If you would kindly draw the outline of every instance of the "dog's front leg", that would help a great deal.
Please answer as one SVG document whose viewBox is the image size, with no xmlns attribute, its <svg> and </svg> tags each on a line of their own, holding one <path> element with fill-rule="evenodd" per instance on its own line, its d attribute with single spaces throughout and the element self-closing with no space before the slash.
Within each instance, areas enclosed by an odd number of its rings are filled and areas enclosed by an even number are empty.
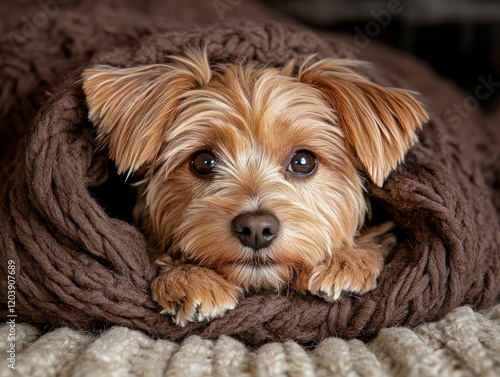
<svg viewBox="0 0 500 377">
<path fill-rule="evenodd" d="M 343 292 L 358 293 L 365 293 L 375 288 L 377 279 L 383 267 L 385 258 L 392 249 L 395 243 L 395 238 L 392 233 L 388 233 L 394 225 L 389 222 L 369 229 L 355 240 L 354 247 L 347 247 L 333 251 L 323 262 L 316 266 L 304 269 L 299 274 L 293 286 L 303 294 L 309 293 L 321 297 L 329 302 L 337 301 Z"/>
<path fill-rule="evenodd" d="M 177 325 L 184 326 L 189 322 L 196 322 L 207 321 L 221 316 L 228 310 L 234 309 L 241 294 L 241 289 L 230 283 L 220 275 L 210 269 L 191 264 L 187 264 L 173 259 L 167 255 L 163 255 L 156 261 L 161 269 L 159 274 L 152 283 L 152 291 L 153 299 L 163 307 L 162 313 L 171 315 L 173 320 Z"/>
</svg>

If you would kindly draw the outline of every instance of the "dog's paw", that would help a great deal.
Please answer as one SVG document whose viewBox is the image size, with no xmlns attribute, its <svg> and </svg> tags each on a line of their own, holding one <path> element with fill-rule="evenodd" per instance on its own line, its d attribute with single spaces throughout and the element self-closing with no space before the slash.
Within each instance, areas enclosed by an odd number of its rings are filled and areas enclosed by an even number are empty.
<svg viewBox="0 0 500 377">
<path fill-rule="evenodd" d="M 339 256 L 333 255 L 321 264 L 312 268 L 304 270 L 299 274 L 293 286 L 300 292 L 304 294 L 312 294 L 320 297 L 329 302 L 333 302 L 339 299 L 343 292 L 360 294 L 365 293 L 375 288 L 377 283 L 377 278 L 381 271 L 383 266 L 383 257 L 381 253 L 375 251 L 359 253 L 359 251 L 355 250 L 348 253 L 343 253 Z"/>
<path fill-rule="evenodd" d="M 216 272 L 206 268 L 188 265 L 184 265 L 161 273 L 152 283 L 152 289 L 153 299 L 163 307 L 162 314 L 169 314 L 177 325 L 184 326 L 189 322 L 197 322 L 208 321 L 221 316 L 227 311 L 235 308 L 241 292 L 238 287 L 228 282 Z"/>
</svg>

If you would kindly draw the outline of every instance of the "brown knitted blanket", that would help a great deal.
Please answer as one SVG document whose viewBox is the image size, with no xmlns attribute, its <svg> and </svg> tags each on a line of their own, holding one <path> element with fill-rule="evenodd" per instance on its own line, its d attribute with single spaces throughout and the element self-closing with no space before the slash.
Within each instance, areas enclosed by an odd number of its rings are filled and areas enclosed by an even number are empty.
<svg viewBox="0 0 500 377">
<path fill-rule="evenodd" d="M 481 308 L 492 304 L 500 294 L 500 124 L 476 109 L 452 121 L 448 114 L 455 104 L 463 104 L 466 96 L 415 60 L 373 43 L 361 50 L 351 48 L 352 38 L 315 34 L 295 26 L 269 21 L 269 15 L 248 1 L 227 9 L 223 23 L 212 2 L 182 2 L 181 8 L 172 0 L 141 2 L 141 6 L 123 2 L 119 9 L 112 0 L 94 5 L 90 1 L 59 2 L 56 14 L 37 25 L 33 37 L 23 32 L 27 22 L 42 22 L 40 2 L 29 8 L 9 8 L 0 4 L 0 52 L 0 225 L 2 317 L 6 319 L 12 304 L 5 301 L 9 260 L 15 262 L 15 320 L 56 326 L 69 325 L 91 330 L 115 323 L 175 341 L 193 333 L 212 339 L 226 333 L 253 344 L 290 339 L 303 343 L 314 343 L 332 335 L 344 337 L 370 337 L 386 326 L 415 326 L 423 322 L 438 319 L 462 303 Z M 193 324 L 181 329 L 159 313 L 159 308 L 150 298 L 149 285 L 157 270 L 147 254 L 144 238 L 132 224 L 108 215 L 105 204 L 89 190 L 107 181 L 107 156 L 97 153 L 79 81 L 80 71 L 90 63 L 131 66 L 161 62 L 166 54 L 181 53 L 185 47 L 205 45 L 213 61 L 236 57 L 280 66 L 291 58 L 317 53 L 319 57 L 358 57 L 376 63 L 369 75 L 380 84 L 411 88 L 419 92 L 432 118 L 420 135 L 420 142 L 410 151 L 404 164 L 390 176 L 383 188 L 367 186 L 372 203 L 398 224 L 398 245 L 380 277 L 378 287 L 368 294 L 344 298 L 334 304 L 292 292 L 258 292 L 243 299 L 236 309 L 208 324 Z M 268 21 L 237 21 L 238 13 Z M 187 19 L 213 23 L 195 25 L 180 22 Z"/>
</svg>

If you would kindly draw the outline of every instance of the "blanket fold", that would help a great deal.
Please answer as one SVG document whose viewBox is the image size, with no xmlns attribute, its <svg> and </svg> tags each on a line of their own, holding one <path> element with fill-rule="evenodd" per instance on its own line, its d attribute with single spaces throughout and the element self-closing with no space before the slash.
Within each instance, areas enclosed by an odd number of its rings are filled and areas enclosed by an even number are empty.
<svg viewBox="0 0 500 377">
<path fill-rule="evenodd" d="M 291 339 L 301 343 L 314 343 L 333 335 L 347 338 L 372 336 L 384 327 L 400 325 L 411 326 L 439 318 L 464 303 L 479 308 L 491 305 L 500 294 L 500 231 L 499 208 L 494 204 L 498 197 L 500 169 L 500 131 L 492 119 L 477 111 L 462 119 L 458 127 L 446 120 L 445 112 L 464 99 L 464 94 L 436 76 L 420 63 L 400 53 L 374 44 L 361 51 L 351 46 L 347 37 L 320 36 L 298 27 L 276 22 L 234 21 L 201 27 L 166 30 L 149 30 L 138 43 L 115 48 L 105 47 L 90 63 L 128 67 L 163 62 L 166 55 L 182 53 L 186 47 L 206 46 L 211 61 L 221 61 L 231 57 L 280 66 L 290 59 L 315 54 L 319 57 L 360 58 L 374 62 L 376 67 L 364 73 L 380 84 L 409 88 L 419 91 L 432 119 L 419 135 L 420 141 L 408 154 L 404 163 L 388 179 L 382 188 L 367 183 L 368 195 L 376 206 L 382 208 L 398 225 L 398 245 L 381 275 L 376 289 L 362 296 L 345 297 L 333 304 L 292 292 L 259 292 L 244 298 L 235 310 L 207 324 L 191 324 L 183 328 L 174 325 L 169 318 L 159 314 L 160 308 L 151 300 L 149 286 L 156 272 L 153 261 L 148 257 L 144 237 L 133 225 L 110 216 L 89 190 L 107 180 L 107 157 L 96 149 L 92 125 L 87 122 L 87 112 L 80 83 L 80 72 L 89 64 L 86 59 L 59 85 L 53 89 L 29 127 L 22 115 L 12 113 L 0 123 L 1 132 L 17 123 L 7 124 L 7 120 L 18 120 L 20 130 L 31 130 L 10 162 L 5 164 L 0 175 L 0 209 L 1 290 L 6 291 L 7 260 L 16 261 L 16 313 L 20 321 L 57 326 L 70 325 L 92 330 L 114 323 L 172 340 L 198 335 L 208 338 L 231 335 L 252 344 Z M 11 132 L 13 144 L 20 139 L 19 132 Z M 4 72 L 2 79 L 22 80 Z M 4 305 L 0 311 L 4 317 L 8 313 Z"/>
</svg>

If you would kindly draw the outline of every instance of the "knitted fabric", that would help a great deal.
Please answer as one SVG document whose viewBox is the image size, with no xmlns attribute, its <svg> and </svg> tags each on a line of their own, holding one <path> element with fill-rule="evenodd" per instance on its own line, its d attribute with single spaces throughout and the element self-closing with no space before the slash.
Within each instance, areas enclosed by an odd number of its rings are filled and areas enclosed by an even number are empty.
<svg viewBox="0 0 500 377">
<path fill-rule="evenodd" d="M 500 375 L 500 304 L 484 312 L 475 312 L 468 307 L 461 307 L 454 310 L 439 322 L 424 324 L 412 330 L 405 328 L 385 328 L 369 343 L 353 340 L 346 341 L 339 338 L 327 338 L 313 348 L 304 348 L 292 341 L 267 344 L 253 350 L 246 348 L 244 344 L 230 337 L 223 336 L 216 340 L 208 340 L 195 336 L 189 337 L 180 343 L 153 339 L 140 332 L 117 326 L 98 335 L 77 331 L 64 327 L 42 335 L 32 326 L 25 324 L 17 325 L 17 335 L 16 370 L 11 370 L 5 357 L 0 360 L 0 377 L 21 376 L 55 377 L 118 377 L 129 376 L 148 377 L 159 376 L 182 377 L 186 376 L 223 377 L 243 376 L 248 377 L 279 377 L 283 376 L 306 377 L 323 376 L 396 377 L 403 376 L 426 377 L 472 376 L 491 377 Z M 6 354 L 9 346 L 6 341 L 10 328 L 3 325 L 0 329 L 0 352 Z"/>
<path fill-rule="evenodd" d="M 318 342 L 332 335 L 348 338 L 372 336 L 385 327 L 398 325 L 415 326 L 425 321 L 436 320 L 463 303 L 479 308 L 491 305 L 500 293 L 500 236 L 498 199 L 500 148 L 499 135 L 493 121 L 477 110 L 462 119 L 459 128 L 444 120 L 443 115 L 457 103 L 464 102 L 464 95 L 429 71 L 425 66 L 401 54 L 373 44 L 359 52 L 349 44 L 349 40 L 334 36 L 319 36 L 298 27 L 275 22 L 233 21 L 200 27 L 191 27 L 152 16 L 162 7 L 168 11 L 171 1 L 163 1 L 140 14 L 130 5 L 124 5 L 117 17 L 106 17 L 111 10 L 85 2 L 61 10 L 36 37 L 21 48 L 8 40 L 9 32 L 2 33 L 2 81 L 0 134 L 8 136 L 2 139 L 2 166 L 0 186 L 0 210 L 1 290 L 6 291 L 7 260 L 13 260 L 17 266 L 16 305 L 19 321 L 57 326 L 68 324 L 91 330 L 114 323 L 177 341 L 193 334 L 208 339 L 230 334 L 252 344 L 291 339 L 301 343 Z M 208 324 L 200 323 L 181 328 L 159 313 L 160 309 L 151 299 L 149 287 L 157 269 L 147 254 L 144 236 L 132 225 L 110 216 L 88 189 L 106 182 L 107 156 L 97 152 L 79 80 L 81 70 L 89 64 L 103 63 L 124 67 L 162 62 L 166 54 L 181 53 L 187 46 L 205 46 L 212 61 L 235 57 L 278 66 L 290 59 L 315 53 L 320 57 L 359 57 L 376 63 L 376 68 L 366 73 L 379 84 L 410 88 L 418 91 L 432 118 L 419 136 L 421 141 L 408 154 L 405 162 L 389 178 L 382 189 L 367 183 L 370 200 L 398 224 L 398 245 L 381 275 L 376 289 L 362 296 L 346 297 L 333 304 L 294 292 L 258 292 L 242 299 L 236 309 Z M 51 93 L 41 106 L 40 93 L 48 87 Z M 62 83 L 60 76 L 74 70 Z M 7 315 L 4 305 L 0 314 Z"/>
</svg>

